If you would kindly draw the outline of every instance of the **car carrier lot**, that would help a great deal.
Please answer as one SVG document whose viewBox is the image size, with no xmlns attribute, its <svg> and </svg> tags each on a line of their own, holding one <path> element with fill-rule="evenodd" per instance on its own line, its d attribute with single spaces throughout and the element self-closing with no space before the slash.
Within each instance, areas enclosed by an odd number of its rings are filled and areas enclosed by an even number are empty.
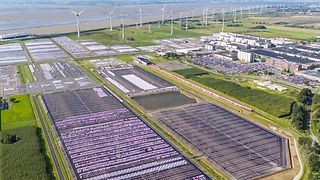
<svg viewBox="0 0 320 180">
<path fill-rule="evenodd" d="M 78 179 L 183 179 L 209 179 L 205 174 L 183 156 L 172 146 L 131 111 L 118 99 L 105 89 L 101 88 L 95 88 L 91 89 L 87 89 L 49 94 L 43 95 L 42 97 L 48 113 L 54 125 L 55 131 L 61 140 L 68 159 Z"/>
<path fill-rule="evenodd" d="M 50 63 L 36 64 L 29 65 L 29 68 L 36 83 L 29 84 L 29 88 L 31 93 L 48 93 L 60 91 L 72 90 L 98 86 L 96 82 L 89 77 L 83 70 L 76 66 L 72 63 L 62 62 L 54 62 Z"/>
<path fill-rule="evenodd" d="M 68 59 L 71 57 L 68 55 L 61 49 L 56 45 L 49 39 L 41 39 L 39 40 L 32 40 L 25 42 L 25 45 L 27 49 L 30 54 L 33 61 L 38 62 L 52 60 L 61 60 Z"/>
<path fill-rule="evenodd" d="M 257 126 L 219 107 L 208 103 L 205 103 L 172 110 L 167 110 L 152 114 L 179 135 L 183 137 L 190 144 L 215 164 L 236 179 L 250 179 L 255 178 L 282 170 L 288 167 L 288 163 L 286 157 L 286 152 L 287 140 Z"/>
<path fill-rule="evenodd" d="M 105 67 L 98 68 L 98 73 L 103 77 L 109 82 L 115 86 L 123 92 L 129 96 L 133 96 L 165 91 L 178 89 L 176 88 L 178 87 L 161 78 L 146 71 L 139 67 L 130 65 L 118 67 L 115 68 Z"/>
<path fill-rule="evenodd" d="M 4 65 L 22 63 L 26 63 L 28 62 L 28 58 L 25 52 L 20 43 L 14 43 L 10 44 L 0 45 L 0 65 Z"/>
</svg>

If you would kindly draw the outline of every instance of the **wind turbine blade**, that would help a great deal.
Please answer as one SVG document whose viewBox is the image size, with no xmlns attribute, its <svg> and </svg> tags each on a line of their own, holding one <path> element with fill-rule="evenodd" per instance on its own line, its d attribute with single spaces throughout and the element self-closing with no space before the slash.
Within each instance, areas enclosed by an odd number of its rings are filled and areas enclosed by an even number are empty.
<svg viewBox="0 0 320 180">
<path fill-rule="evenodd" d="M 79 16 L 80 15 L 86 10 L 83 10 L 79 12 Z"/>
<path fill-rule="evenodd" d="M 70 12 L 76 15 L 77 15 L 77 13 L 71 10 Z"/>
</svg>

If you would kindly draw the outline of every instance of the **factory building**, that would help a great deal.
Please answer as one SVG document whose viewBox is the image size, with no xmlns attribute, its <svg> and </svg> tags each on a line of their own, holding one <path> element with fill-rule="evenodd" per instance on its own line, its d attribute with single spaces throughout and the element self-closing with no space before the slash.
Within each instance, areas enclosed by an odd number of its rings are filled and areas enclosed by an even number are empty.
<svg viewBox="0 0 320 180">
<path fill-rule="evenodd" d="M 255 62 L 254 61 L 255 56 L 253 52 L 249 51 L 243 51 L 239 50 L 237 54 L 237 58 L 241 61 L 249 63 Z"/>
</svg>

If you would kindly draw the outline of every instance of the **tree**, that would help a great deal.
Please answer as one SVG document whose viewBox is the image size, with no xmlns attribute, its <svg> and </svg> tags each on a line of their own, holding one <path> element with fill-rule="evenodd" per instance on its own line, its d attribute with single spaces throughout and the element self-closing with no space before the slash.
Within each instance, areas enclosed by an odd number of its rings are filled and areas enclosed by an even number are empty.
<svg viewBox="0 0 320 180">
<path fill-rule="evenodd" d="M 311 171 L 318 172 L 320 169 L 320 158 L 318 154 L 314 153 L 313 153 L 309 155 L 309 160 L 308 164 L 310 168 Z"/>
<path fill-rule="evenodd" d="M 291 124 L 295 129 L 300 130 L 306 130 L 308 125 L 308 122 L 305 110 L 303 106 L 295 104 L 293 108 L 291 122 Z"/>
<path fill-rule="evenodd" d="M 14 103 L 16 100 L 16 98 L 12 97 L 10 98 L 10 102 Z"/>
<path fill-rule="evenodd" d="M 312 99 L 313 95 L 310 89 L 306 88 L 305 88 L 301 90 L 297 96 L 297 101 L 303 104 L 306 104 L 311 105 L 312 101 Z"/>
</svg>

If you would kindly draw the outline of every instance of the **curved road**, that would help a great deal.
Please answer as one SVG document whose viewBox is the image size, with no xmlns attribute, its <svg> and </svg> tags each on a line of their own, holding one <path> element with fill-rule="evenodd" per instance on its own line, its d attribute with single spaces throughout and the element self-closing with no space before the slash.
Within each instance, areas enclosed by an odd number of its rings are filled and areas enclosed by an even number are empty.
<svg viewBox="0 0 320 180">
<path fill-rule="evenodd" d="M 43 118 L 40 111 L 37 101 L 35 96 L 32 96 L 35 106 L 37 113 L 38 113 L 41 124 L 42 127 L 45 135 L 46 139 L 47 140 L 50 151 L 53 158 L 54 164 L 57 170 L 58 174 L 60 180 L 64 180 L 64 177 L 59 163 L 55 152 L 53 146 L 53 145 L 49 136 L 49 134 L 44 122 Z"/>
</svg>

